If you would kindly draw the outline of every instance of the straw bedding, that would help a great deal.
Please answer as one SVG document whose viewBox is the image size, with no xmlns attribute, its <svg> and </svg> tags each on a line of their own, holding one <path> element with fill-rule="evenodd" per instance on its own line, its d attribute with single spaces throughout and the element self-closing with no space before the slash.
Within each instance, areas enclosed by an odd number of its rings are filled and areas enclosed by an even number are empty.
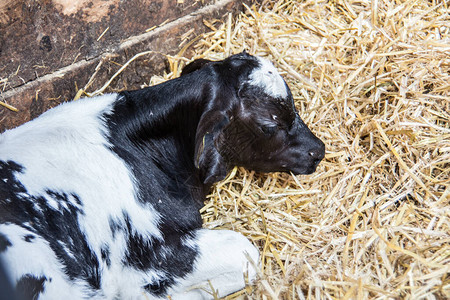
<svg viewBox="0 0 450 300">
<path fill-rule="evenodd" d="M 226 180 L 216 185 L 203 210 L 205 227 L 232 229 L 243 233 L 259 246 L 262 254 L 261 278 L 252 291 L 245 291 L 253 299 L 320 299 L 331 298 L 354 299 L 399 298 L 423 298 L 436 299 L 450 297 L 449 173 L 450 169 L 450 22 L 447 3 L 440 1 L 266 1 L 261 7 L 250 8 L 236 19 L 224 23 L 208 23 L 213 30 L 196 45 L 197 56 L 218 59 L 245 49 L 254 54 L 265 56 L 272 60 L 283 74 L 292 90 L 301 116 L 315 134 L 326 143 L 327 157 L 313 175 L 295 177 L 285 174 L 259 174 L 239 168 L 234 170 Z"/>
<path fill-rule="evenodd" d="M 272 299 L 379 299 L 387 298 L 416 299 L 442 299 L 450 297 L 450 178 L 450 23 L 448 1 L 338 0 L 334 1 L 314 0 L 264 1 L 256 7 L 250 7 L 240 15 L 222 22 L 215 20 L 203 21 L 212 30 L 190 45 L 186 41 L 194 35 L 183 37 L 182 46 L 195 48 L 195 58 L 221 59 L 245 49 L 250 53 L 266 57 L 273 61 L 291 87 L 300 115 L 316 135 L 326 143 L 326 157 L 313 175 L 295 177 L 288 174 L 260 174 L 236 167 L 227 178 L 215 186 L 202 211 L 206 229 L 231 229 L 241 232 L 258 246 L 262 255 L 259 280 L 256 284 L 227 298 Z M 188 61 L 182 54 L 169 58 L 172 72 L 161 77 L 153 77 L 150 85 L 178 76 L 181 68 Z"/>
<path fill-rule="evenodd" d="M 261 6 L 249 8 L 237 18 L 224 22 L 204 21 L 213 30 L 196 43 L 196 58 L 220 59 L 243 50 L 270 58 L 282 73 L 291 88 L 301 116 L 315 134 L 326 143 L 326 158 L 313 175 L 296 177 L 281 173 L 259 174 L 237 167 L 226 180 L 217 184 L 202 211 L 206 228 L 232 229 L 243 233 L 261 249 L 260 279 L 254 287 L 234 296 L 255 299 L 377 299 L 384 298 L 441 299 L 450 297 L 450 178 L 450 24 L 448 1 L 304 1 L 282 0 L 264 2 Z M 174 56 L 171 76 L 176 76 L 184 59 Z"/>
</svg>

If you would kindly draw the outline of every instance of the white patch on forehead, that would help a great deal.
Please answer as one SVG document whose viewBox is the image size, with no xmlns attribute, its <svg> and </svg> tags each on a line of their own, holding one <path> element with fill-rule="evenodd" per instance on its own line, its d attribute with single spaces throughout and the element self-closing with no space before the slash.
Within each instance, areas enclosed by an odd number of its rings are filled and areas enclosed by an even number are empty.
<svg viewBox="0 0 450 300">
<path fill-rule="evenodd" d="M 257 57 L 260 63 L 260 67 L 254 70 L 250 75 L 250 84 L 258 86 L 263 88 L 266 93 L 271 96 L 276 97 L 286 98 L 288 95 L 287 88 L 283 79 L 279 74 L 277 70 L 270 61 L 259 57 Z"/>
</svg>

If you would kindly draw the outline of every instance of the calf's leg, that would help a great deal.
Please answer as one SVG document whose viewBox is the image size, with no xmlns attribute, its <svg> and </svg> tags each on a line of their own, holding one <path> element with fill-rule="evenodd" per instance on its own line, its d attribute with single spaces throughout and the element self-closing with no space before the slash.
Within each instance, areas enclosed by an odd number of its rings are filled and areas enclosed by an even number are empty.
<svg viewBox="0 0 450 300">
<path fill-rule="evenodd" d="M 242 234 L 228 230 L 218 230 L 198 229 L 194 238 L 187 242 L 190 243 L 198 249 L 199 254 L 195 262 L 194 271 L 181 280 L 169 293 L 172 300 L 191 299 L 214 299 L 214 294 L 218 297 L 223 297 L 239 290 L 245 287 L 246 281 L 251 282 L 256 278 L 256 271 L 253 264 L 249 262 L 248 256 L 254 263 L 259 264 L 259 251 Z"/>
</svg>

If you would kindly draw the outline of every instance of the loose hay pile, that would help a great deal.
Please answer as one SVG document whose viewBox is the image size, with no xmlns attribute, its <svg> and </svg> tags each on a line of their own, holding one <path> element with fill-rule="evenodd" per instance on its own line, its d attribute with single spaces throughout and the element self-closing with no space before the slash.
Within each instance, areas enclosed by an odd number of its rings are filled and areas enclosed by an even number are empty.
<svg viewBox="0 0 450 300">
<path fill-rule="evenodd" d="M 231 229 L 241 232 L 259 246 L 262 256 L 260 279 L 252 289 L 238 293 L 230 298 L 248 296 L 252 299 L 375 299 L 383 298 L 442 299 L 450 297 L 450 178 L 450 23 L 448 1 L 349 1 L 309 1 L 281 0 L 264 2 L 262 6 L 249 8 L 234 20 L 229 18 L 228 22 L 204 21 L 213 30 L 194 45 L 197 58 L 221 59 L 245 49 L 252 54 L 268 57 L 280 70 L 291 88 L 301 116 L 315 134 L 326 143 L 327 156 L 313 175 L 296 177 L 281 173 L 259 174 L 240 168 L 233 170 L 226 180 L 217 184 L 202 211 L 206 228 Z M 170 57 L 172 72 L 164 77 L 152 77 L 152 84 L 177 76 L 186 58 Z"/>
<path fill-rule="evenodd" d="M 208 24 L 214 30 L 195 46 L 199 57 L 220 59 L 243 50 L 270 58 L 282 72 L 292 90 L 301 115 L 312 131 L 326 143 L 327 156 L 313 175 L 295 177 L 280 173 L 264 175 L 241 169 L 234 170 L 225 181 L 217 184 L 203 211 L 205 227 L 232 229 L 243 233 L 259 246 L 262 254 L 261 280 L 250 294 L 251 299 L 343 298 L 348 299 L 401 298 L 450 298 L 450 178 L 450 20 L 447 3 L 442 1 L 282 1 L 268 1 L 259 8 L 251 8 L 235 20 L 224 24 Z"/>
</svg>

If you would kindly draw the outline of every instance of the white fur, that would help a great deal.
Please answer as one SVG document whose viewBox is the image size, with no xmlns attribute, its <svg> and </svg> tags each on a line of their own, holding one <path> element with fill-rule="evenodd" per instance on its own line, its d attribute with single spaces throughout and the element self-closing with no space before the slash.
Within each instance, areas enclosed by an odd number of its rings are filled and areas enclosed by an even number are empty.
<svg viewBox="0 0 450 300">
<path fill-rule="evenodd" d="M 250 83 L 254 85 L 258 86 L 264 89 L 267 94 L 272 96 L 276 98 L 286 98 L 288 95 L 287 87 L 283 79 L 279 74 L 277 70 L 270 61 L 259 57 L 257 57 L 261 65 L 260 68 L 255 69 L 250 75 Z"/>
</svg>

